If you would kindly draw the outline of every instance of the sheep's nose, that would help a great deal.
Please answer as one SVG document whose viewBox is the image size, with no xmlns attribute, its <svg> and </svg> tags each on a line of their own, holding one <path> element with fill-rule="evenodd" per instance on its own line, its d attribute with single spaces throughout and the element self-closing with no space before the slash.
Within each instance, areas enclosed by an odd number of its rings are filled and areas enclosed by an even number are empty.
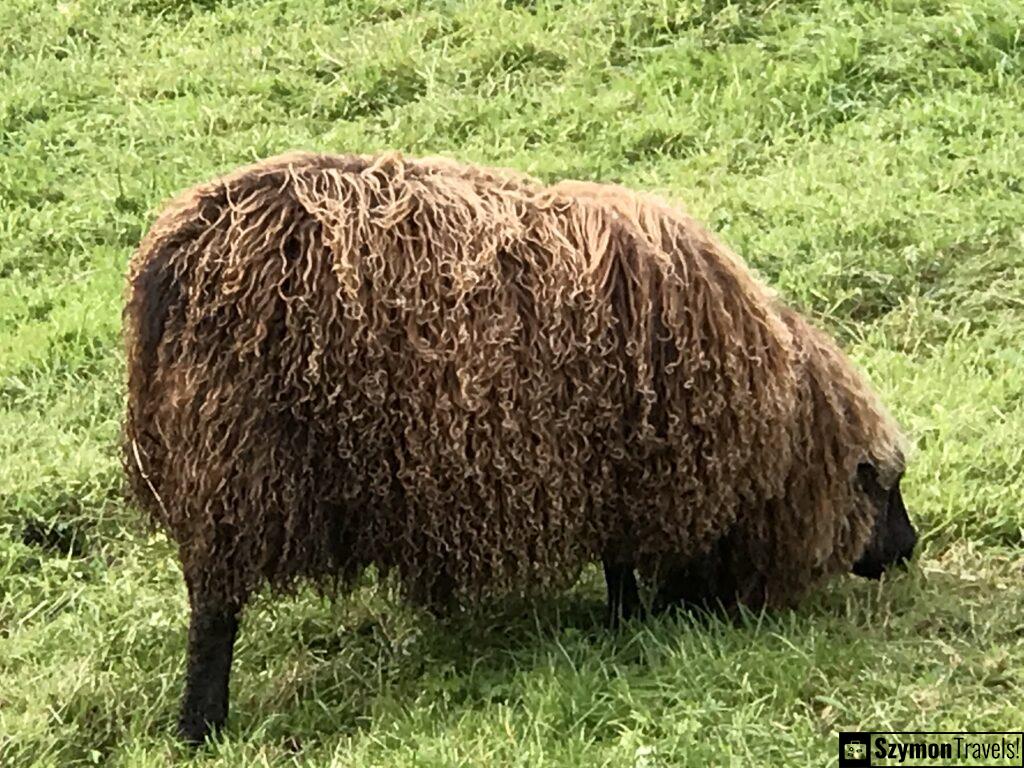
<svg viewBox="0 0 1024 768">
<path fill-rule="evenodd" d="M 907 542 L 901 550 L 897 559 L 897 562 L 902 565 L 906 565 L 912 558 L 917 544 L 917 534 L 912 528 Z"/>
</svg>

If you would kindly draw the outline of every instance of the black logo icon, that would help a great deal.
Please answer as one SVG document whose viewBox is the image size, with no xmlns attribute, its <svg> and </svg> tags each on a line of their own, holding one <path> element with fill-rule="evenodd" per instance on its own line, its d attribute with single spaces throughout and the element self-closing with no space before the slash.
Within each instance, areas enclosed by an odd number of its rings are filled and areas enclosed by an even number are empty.
<svg viewBox="0 0 1024 768">
<path fill-rule="evenodd" d="M 840 732 L 839 737 L 839 768 L 859 768 L 871 765 L 870 752 L 870 734 L 859 732 Z"/>
</svg>

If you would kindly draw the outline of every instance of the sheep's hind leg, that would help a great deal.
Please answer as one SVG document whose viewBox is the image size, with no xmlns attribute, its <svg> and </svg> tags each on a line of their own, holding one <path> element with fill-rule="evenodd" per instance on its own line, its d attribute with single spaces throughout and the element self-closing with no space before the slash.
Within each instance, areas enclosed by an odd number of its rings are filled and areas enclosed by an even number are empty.
<svg viewBox="0 0 1024 768">
<path fill-rule="evenodd" d="M 618 627 L 621 622 L 629 620 L 642 614 L 642 609 L 637 582 L 631 565 L 625 565 L 605 559 L 603 563 L 607 589 L 607 610 L 606 623 L 609 628 L 614 629 Z"/>
<path fill-rule="evenodd" d="M 224 725 L 228 711 L 228 689 L 234 642 L 238 627 L 239 605 L 205 598 L 190 590 L 191 616 L 189 629 L 186 679 L 178 728 L 179 736 L 189 744 L 200 745 L 209 734 Z"/>
</svg>

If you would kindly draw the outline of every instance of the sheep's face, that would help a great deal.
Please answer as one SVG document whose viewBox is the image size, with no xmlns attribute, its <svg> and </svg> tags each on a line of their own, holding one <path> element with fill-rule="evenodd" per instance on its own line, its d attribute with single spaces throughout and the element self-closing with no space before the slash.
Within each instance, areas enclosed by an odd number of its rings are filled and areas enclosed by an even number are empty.
<svg viewBox="0 0 1024 768">
<path fill-rule="evenodd" d="M 897 478 L 892 487 L 887 489 L 881 485 L 876 468 L 867 462 L 858 466 L 857 479 L 860 488 L 868 497 L 877 512 L 873 531 L 864 551 L 852 568 L 853 574 L 877 580 L 887 568 L 894 564 L 904 564 L 912 556 L 917 540 L 917 534 L 909 519 L 899 486 L 901 477 Z"/>
</svg>

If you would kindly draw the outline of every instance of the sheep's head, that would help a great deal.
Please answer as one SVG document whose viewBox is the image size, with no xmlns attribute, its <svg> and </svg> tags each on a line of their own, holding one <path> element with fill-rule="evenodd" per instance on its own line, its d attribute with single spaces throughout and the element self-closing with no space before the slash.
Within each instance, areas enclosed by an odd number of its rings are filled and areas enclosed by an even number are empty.
<svg viewBox="0 0 1024 768">
<path fill-rule="evenodd" d="M 917 541 L 917 535 L 908 515 L 899 486 L 902 475 L 898 476 L 889 488 L 884 487 L 875 466 L 869 463 L 863 463 L 858 466 L 857 479 L 861 491 L 867 495 L 877 513 L 871 536 L 863 552 L 851 569 L 855 575 L 877 580 L 887 568 L 894 564 L 904 564 L 911 558 Z"/>
</svg>

